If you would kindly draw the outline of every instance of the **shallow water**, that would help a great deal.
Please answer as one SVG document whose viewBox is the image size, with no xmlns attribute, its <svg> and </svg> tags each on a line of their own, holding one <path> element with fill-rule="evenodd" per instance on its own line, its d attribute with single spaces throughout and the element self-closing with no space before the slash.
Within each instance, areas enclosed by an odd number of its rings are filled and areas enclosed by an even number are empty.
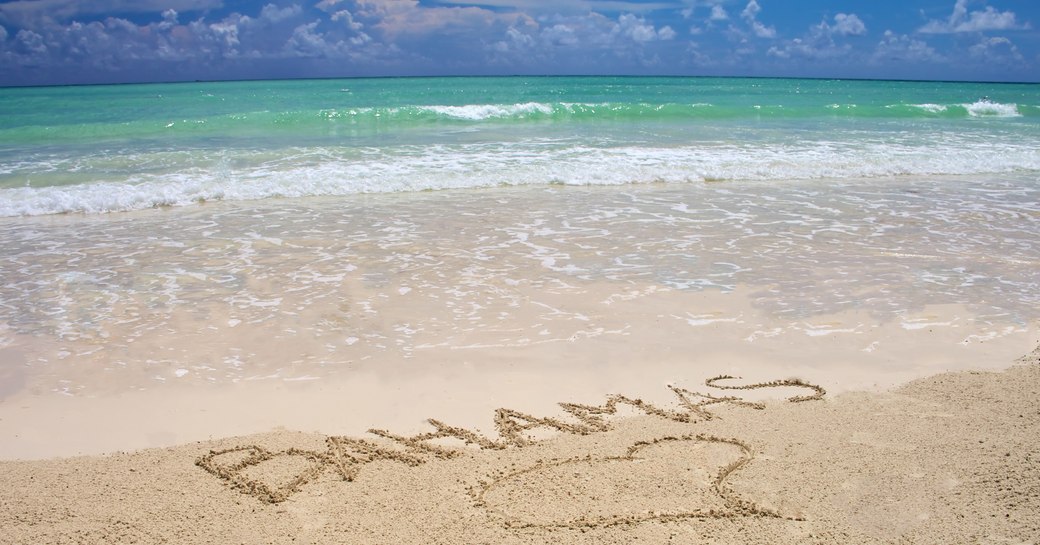
<svg viewBox="0 0 1040 545">
<path fill-rule="evenodd" d="M 879 324 L 897 324 L 905 330 L 958 325 L 965 343 L 1024 332 L 1040 318 L 1040 187 L 1028 177 L 991 176 L 872 180 L 657 185 L 610 188 L 509 188 L 219 204 L 111 215 L 7 219 L 0 221 L 3 343 L 33 341 L 28 366 L 56 392 L 105 391 L 106 375 L 119 375 L 122 388 L 151 387 L 168 381 L 315 380 L 343 373 L 351 364 L 373 359 L 403 361 L 430 349 L 531 347 L 543 342 L 584 339 L 639 330 L 646 315 L 611 312 L 611 303 L 649 295 L 739 292 L 764 322 L 749 338 L 796 332 L 812 337 L 865 331 Z M 692 307 L 677 310 L 657 327 L 682 335 L 687 328 L 738 319 Z M 963 315 L 927 318 L 921 312 L 934 305 L 958 306 Z M 827 316 L 857 314 L 859 322 L 827 327 Z"/>
</svg>

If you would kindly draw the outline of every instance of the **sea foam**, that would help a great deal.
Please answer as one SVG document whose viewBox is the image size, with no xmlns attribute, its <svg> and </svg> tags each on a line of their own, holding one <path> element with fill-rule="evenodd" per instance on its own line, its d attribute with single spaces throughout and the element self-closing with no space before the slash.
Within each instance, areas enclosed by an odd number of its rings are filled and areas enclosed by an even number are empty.
<svg viewBox="0 0 1040 545">
<path fill-rule="evenodd" d="M 420 107 L 419 110 L 425 110 L 449 117 L 470 120 L 480 120 L 494 118 L 512 117 L 535 113 L 546 115 L 550 115 L 554 112 L 552 105 L 540 103 L 530 102 L 521 104 L 505 105 L 496 105 L 492 104 L 484 105 L 442 106 L 434 106 Z"/>
<path fill-rule="evenodd" d="M 0 189 L 0 216 L 38 215 L 75 212 L 96 213 L 181 205 L 214 200 L 247 200 L 527 185 L 614 185 L 662 182 L 745 181 L 765 182 L 798 179 L 835 179 L 872 178 L 903 175 L 950 175 L 1040 171 L 1040 152 L 1027 142 L 1016 145 L 1005 142 L 993 145 L 969 139 L 929 147 L 887 142 L 824 142 L 793 144 L 648 147 L 642 146 L 594 147 L 580 144 L 552 147 L 541 141 L 368 150 L 364 153 L 330 147 L 298 148 L 276 152 L 227 151 L 228 156 L 203 166 L 180 167 L 192 163 L 189 157 L 171 169 L 140 173 L 117 181 L 105 180 L 105 172 L 94 173 L 95 180 L 71 184 Z M 147 157 L 125 161 L 148 163 Z"/>
<path fill-rule="evenodd" d="M 1020 117 L 1021 115 L 1016 104 L 1009 104 L 997 103 L 984 99 L 971 103 L 962 105 L 967 111 L 970 116 L 977 117 L 989 116 L 998 117 Z"/>
</svg>

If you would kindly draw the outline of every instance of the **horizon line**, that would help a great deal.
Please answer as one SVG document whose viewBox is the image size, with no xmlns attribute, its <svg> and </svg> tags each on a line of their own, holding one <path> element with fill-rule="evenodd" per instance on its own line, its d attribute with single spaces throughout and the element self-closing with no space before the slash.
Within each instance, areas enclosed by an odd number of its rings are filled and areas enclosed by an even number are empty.
<svg viewBox="0 0 1040 545">
<path fill-rule="evenodd" d="M 963 83 L 1001 85 L 1039 85 L 1040 81 L 1014 81 L 951 79 L 926 79 L 861 77 L 786 76 L 714 75 L 690 75 L 668 74 L 643 75 L 623 74 L 514 74 L 492 75 L 456 74 L 452 75 L 391 75 L 357 76 L 304 77 L 258 78 L 201 79 L 138 81 L 98 83 L 70 83 L 11 85 L 0 85 L 0 89 L 20 89 L 74 87 L 195 84 L 202 83 L 230 83 L 276 81 L 321 81 L 379 79 L 442 79 L 491 78 L 659 78 L 684 79 L 777 79 L 821 81 L 852 81 L 908 83 Z"/>
</svg>

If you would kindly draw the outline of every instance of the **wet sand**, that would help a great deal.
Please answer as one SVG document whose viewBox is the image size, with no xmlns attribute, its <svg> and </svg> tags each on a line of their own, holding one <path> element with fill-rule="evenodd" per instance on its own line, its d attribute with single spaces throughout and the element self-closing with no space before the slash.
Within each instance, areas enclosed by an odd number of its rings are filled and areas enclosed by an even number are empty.
<svg viewBox="0 0 1040 545">
<path fill-rule="evenodd" d="M 739 375 L 752 382 L 797 377 L 822 385 L 833 394 L 849 391 L 881 391 L 911 380 L 950 370 L 999 370 L 1040 342 L 1036 326 L 995 326 L 960 305 L 925 307 L 885 322 L 861 310 L 784 321 L 757 308 L 747 290 L 694 292 L 607 283 L 583 283 L 562 291 L 514 289 L 524 306 L 510 309 L 509 323 L 460 333 L 435 341 L 436 330 L 416 333 L 412 351 L 389 350 L 375 340 L 349 346 L 350 363 L 326 366 L 310 362 L 288 363 L 302 354 L 324 353 L 326 338 L 287 334 L 268 339 L 256 330 L 265 326 L 240 326 L 207 341 L 172 333 L 130 344 L 144 362 L 120 367 L 105 357 L 113 347 L 79 358 L 72 356 L 49 365 L 24 365 L 58 344 L 43 338 L 25 338 L 4 350 L 11 387 L 0 407 L 0 460 L 102 454 L 284 429 L 335 435 L 358 435 L 375 426 L 416 434 L 426 418 L 435 417 L 469 428 L 492 431 L 491 412 L 504 405 L 538 413 L 551 413 L 559 400 L 596 400 L 614 392 L 662 403 L 672 400 L 665 384 L 696 385 L 717 374 Z M 399 321 L 437 315 L 439 302 L 403 297 L 361 327 L 348 322 L 340 336 L 392 330 Z M 229 367 L 239 378 L 217 380 L 211 353 L 246 347 L 239 367 Z M 161 362 L 144 356 L 168 350 L 186 356 Z M 81 389 L 65 391 L 48 386 L 73 383 Z M 111 328 L 116 340 L 129 337 Z M 220 322 L 210 315 L 201 324 Z"/>
</svg>

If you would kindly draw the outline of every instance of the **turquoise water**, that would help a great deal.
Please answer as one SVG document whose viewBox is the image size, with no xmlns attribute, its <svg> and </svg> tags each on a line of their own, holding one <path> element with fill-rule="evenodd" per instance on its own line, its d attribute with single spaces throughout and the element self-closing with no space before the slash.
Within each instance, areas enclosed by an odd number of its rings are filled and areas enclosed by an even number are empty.
<svg viewBox="0 0 1040 545">
<path fill-rule="evenodd" d="M 660 182 L 818 180 L 920 175 L 961 175 L 1040 172 L 1040 85 L 775 79 L 546 77 L 542 78 L 422 78 L 274 81 L 0 89 L 0 216 L 108 212 L 209 201 L 546 184 L 606 185 Z"/>
</svg>

